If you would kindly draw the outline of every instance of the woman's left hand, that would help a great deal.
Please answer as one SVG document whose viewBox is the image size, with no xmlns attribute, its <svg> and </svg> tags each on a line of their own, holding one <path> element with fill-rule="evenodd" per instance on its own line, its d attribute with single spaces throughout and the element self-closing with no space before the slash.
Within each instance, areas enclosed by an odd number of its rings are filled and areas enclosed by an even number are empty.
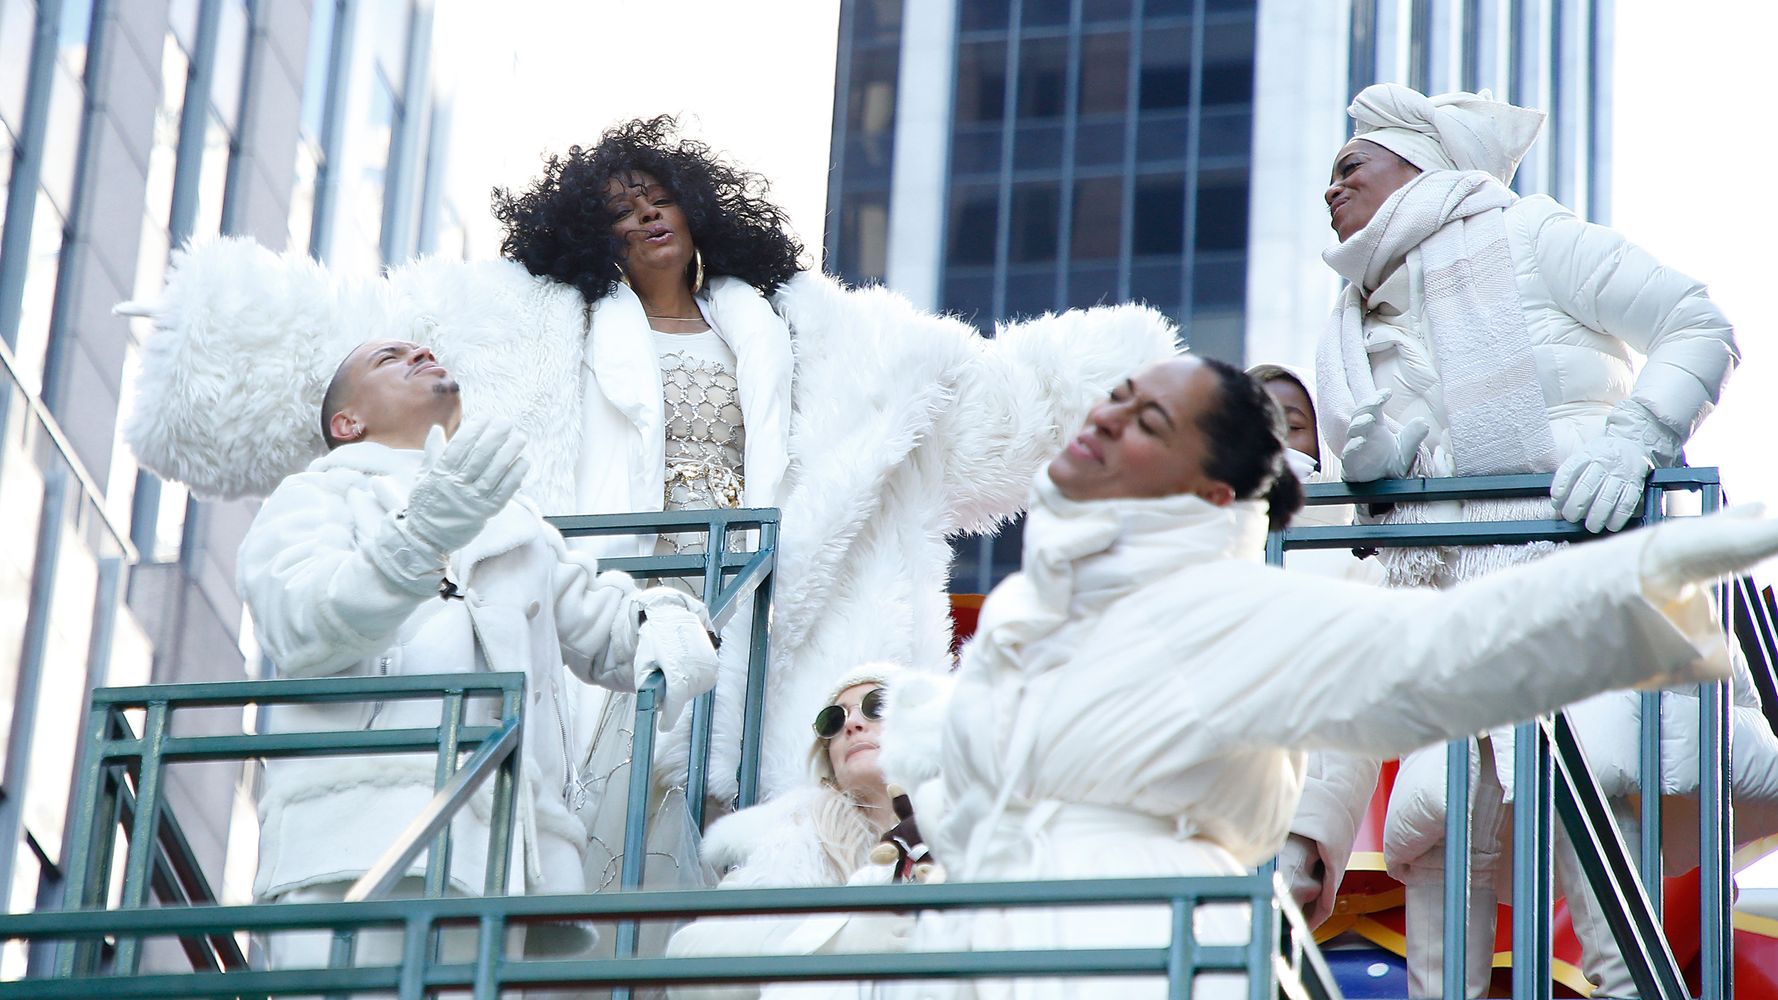
<svg viewBox="0 0 1778 1000">
<path fill-rule="evenodd" d="M 1563 461 L 1555 474 L 1551 491 L 1552 500 L 1563 519 L 1582 524 L 1591 532 L 1620 531 L 1642 502 L 1644 483 L 1654 463 L 1647 449 L 1635 442 L 1603 434 Z"/>
</svg>

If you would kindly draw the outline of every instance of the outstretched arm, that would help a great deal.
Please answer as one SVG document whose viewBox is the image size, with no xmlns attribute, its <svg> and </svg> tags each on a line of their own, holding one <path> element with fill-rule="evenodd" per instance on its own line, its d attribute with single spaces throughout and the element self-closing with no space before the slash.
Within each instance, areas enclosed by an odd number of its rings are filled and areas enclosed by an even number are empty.
<svg viewBox="0 0 1778 1000">
<path fill-rule="evenodd" d="M 934 439 L 942 448 L 946 504 L 956 531 L 987 530 L 1024 506 L 1033 476 L 1080 426 L 1090 406 L 1122 379 L 1145 365 L 1177 352 L 1175 326 L 1157 311 L 1144 306 L 1126 305 L 1076 310 L 1001 326 L 993 340 L 976 339 L 956 376 L 953 402 L 939 418 Z"/>
<path fill-rule="evenodd" d="M 1333 749 L 1388 756 L 1547 712 L 1602 691 L 1723 680 L 1731 675 L 1725 639 L 1702 583 L 1778 553 L 1778 521 L 1732 512 L 1680 520 L 1579 547 L 1444 591 L 1389 591 L 1280 573 L 1274 598 L 1233 633 L 1268 636 L 1268 644 L 1313 642 L 1319 653 L 1312 668 L 1294 658 L 1265 657 L 1253 669 L 1205 679 L 1205 701 L 1218 709 L 1202 716 L 1202 738 L 1240 745 Z M 1219 654 L 1237 663 L 1242 655 L 1232 648 Z"/>
</svg>

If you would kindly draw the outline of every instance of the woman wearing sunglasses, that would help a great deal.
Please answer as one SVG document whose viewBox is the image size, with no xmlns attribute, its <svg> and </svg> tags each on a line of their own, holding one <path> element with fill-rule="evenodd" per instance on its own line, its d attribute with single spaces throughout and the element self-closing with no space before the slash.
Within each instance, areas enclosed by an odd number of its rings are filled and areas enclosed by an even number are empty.
<svg viewBox="0 0 1778 1000">
<path fill-rule="evenodd" d="M 1332 749 L 1387 756 L 1545 712 L 1601 690 L 1721 680 L 1731 675 L 1726 645 L 1701 583 L 1778 553 L 1778 521 L 1734 514 L 1681 519 L 1586 545 L 1447 590 L 1385 590 L 1263 566 L 1267 528 L 1284 525 L 1302 503 L 1301 487 L 1285 466 L 1283 416 L 1258 381 L 1221 362 L 1186 356 L 1135 372 L 1092 410 L 1081 433 L 1036 477 L 1020 572 L 998 586 L 984 604 L 975 641 L 966 648 L 937 742 L 926 759 L 939 773 L 913 795 L 923 826 L 953 881 L 1239 874 L 1278 852 L 1300 799 L 1306 751 Z M 921 915 L 911 944 L 919 950 L 1161 948 L 1171 936 L 1167 907 L 964 912 Z M 1054 979 L 896 986 L 896 997 L 1135 998 L 1163 995 L 1160 980 Z M 1196 940 L 1207 945 L 1246 941 L 1250 927 L 1245 905 L 1200 907 Z M 1246 995 L 1239 976 L 1200 977 L 1198 996 Z M 891 777 L 905 773 L 909 734 L 897 723 Z M 894 714 L 910 712 L 911 683 L 895 694 Z"/>
<path fill-rule="evenodd" d="M 722 888 L 804 887 L 886 882 L 896 877 L 903 865 L 873 863 L 872 854 L 892 833 L 911 829 L 911 823 L 899 821 L 878 763 L 888 688 L 910 673 L 885 662 L 863 664 L 841 676 L 813 721 L 808 758 L 809 783 L 715 822 L 702 843 L 704 860 L 723 873 Z M 912 924 L 912 916 L 820 914 L 803 917 L 728 917 L 699 919 L 678 932 L 667 947 L 668 956 L 872 952 L 903 950 Z M 674 987 L 668 993 L 675 998 L 868 997 L 868 987 L 844 983 L 753 987 Z"/>
</svg>

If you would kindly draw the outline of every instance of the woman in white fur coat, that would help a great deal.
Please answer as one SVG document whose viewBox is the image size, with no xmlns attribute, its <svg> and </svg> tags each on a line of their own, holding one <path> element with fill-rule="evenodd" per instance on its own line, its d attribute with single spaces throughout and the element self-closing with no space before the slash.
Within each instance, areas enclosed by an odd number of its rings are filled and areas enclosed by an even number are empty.
<svg viewBox="0 0 1778 1000">
<path fill-rule="evenodd" d="M 459 377 L 475 412 L 510 418 L 531 437 L 529 495 L 549 514 L 659 511 L 665 502 L 667 429 L 658 335 L 709 327 L 732 355 L 736 398 L 746 429 L 738 504 L 783 509 L 760 789 L 765 796 L 802 781 L 805 724 L 843 666 L 883 657 L 929 669 L 948 662 L 947 535 L 992 527 L 1022 508 L 1027 481 L 1088 406 L 1125 371 L 1174 351 L 1174 328 L 1154 310 L 1130 306 L 1074 312 L 1006 326 L 991 340 L 956 319 L 922 313 L 886 289 L 848 290 L 820 274 L 794 270 L 795 250 L 754 177 L 726 167 L 699 144 L 674 140 L 670 120 L 616 128 L 597 148 L 554 161 L 531 193 L 503 202 L 514 261 L 420 260 L 368 281 L 341 280 L 301 255 L 277 256 L 246 241 L 223 240 L 179 253 L 160 301 L 148 307 L 158 329 L 147 341 L 128 438 L 142 465 L 207 497 L 261 496 L 320 450 L 311 415 L 336 357 L 371 334 L 427 342 Z M 735 794 L 744 643 L 727 643 L 718 693 L 710 793 L 721 799 Z M 647 554 L 655 541 L 615 539 L 596 547 L 604 555 Z M 666 238 L 663 207 L 674 207 L 685 225 Z M 679 742 L 670 773 L 684 772 L 684 741 Z"/>
<path fill-rule="evenodd" d="M 1726 642 L 1704 589 L 1696 584 L 1778 552 L 1778 521 L 1734 514 L 1684 519 L 1570 551 L 1444 592 L 1423 589 L 1391 592 L 1263 566 L 1265 535 L 1295 512 L 1301 490 L 1284 465 L 1281 419 L 1261 388 L 1237 369 L 1188 356 L 1140 370 L 1089 416 L 1083 431 L 1035 480 L 1021 570 L 990 594 L 949 696 L 923 676 L 897 687 L 891 719 L 944 713 L 936 747 L 891 724 L 881 756 L 887 778 L 910 787 L 926 841 L 952 881 L 1240 874 L 1278 850 L 1298 804 L 1306 750 L 1335 749 L 1384 756 L 1546 711 L 1603 689 L 1721 679 L 1729 674 Z M 912 943 L 915 950 L 1144 948 L 1164 945 L 1173 923 L 1165 906 L 921 914 Z M 1155 979 L 906 983 L 896 996 L 1131 999 L 1165 995 Z M 1196 912 L 1196 943 L 1243 943 L 1250 932 L 1245 907 L 1212 905 Z M 1195 996 L 1247 996 L 1246 985 L 1225 976 L 1202 976 Z"/>
<path fill-rule="evenodd" d="M 1319 351 L 1317 379 L 1324 435 L 1342 459 L 1347 480 L 1554 472 L 1552 498 L 1396 506 L 1381 521 L 1539 519 L 1557 513 L 1594 531 L 1620 529 L 1637 508 L 1649 469 L 1680 465 L 1682 448 L 1716 403 L 1739 357 L 1732 330 L 1701 284 L 1664 266 L 1613 230 L 1583 221 L 1546 196 L 1516 197 L 1506 186 L 1542 125 L 1543 114 L 1463 92 L 1429 98 L 1399 85 L 1377 85 L 1361 91 L 1350 108 L 1356 134 L 1337 154 L 1325 196 L 1340 244 L 1323 255 L 1348 282 Z M 1404 759 L 1392 796 L 1385 837 L 1386 864 L 1407 887 L 1409 983 L 1412 996 L 1436 996 L 1440 988 L 1445 754 L 1437 748 Z M 1496 895 L 1505 880 L 1502 806 L 1512 798 L 1512 733 L 1497 729 L 1473 753 L 1472 883 L 1468 975 L 1473 996 L 1490 975 Z M 1570 715 L 1627 841 L 1638 838 L 1638 697 L 1614 692 L 1572 707 Z M 1390 586 L 1450 586 L 1552 551 L 1542 542 L 1528 546 L 1382 550 Z M 1741 801 L 1778 804 L 1778 746 L 1744 675 L 1736 679 L 1733 778 Z M 1663 791 L 1692 794 L 1697 786 L 1696 700 L 1687 692 L 1663 695 Z M 1635 992 L 1590 894 L 1581 886 L 1569 895 L 1587 977 L 1608 996 Z M 1580 870 L 1564 835 L 1557 831 L 1557 881 L 1575 890 Z M 1741 814 L 1737 837 L 1770 833 Z"/>
<path fill-rule="evenodd" d="M 840 728 L 829 738 L 818 734 L 808 749 L 809 772 L 813 782 L 788 791 L 767 802 L 720 819 L 710 827 L 703 845 L 705 861 L 723 872 L 722 888 L 783 888 L 887 883 L 896 866 L 872 863 L 871 853 L 897 822 L 878 761 L 885 700 L 905 671 L 891 663 L 873 662 L 852 669 L 836 680 L 824 713 L 842 712 Z M 668 957 L 777 954 L 821 954 L 894 951 L 904 948 L 913 923 L 912 915 L 883 913 L 761 917 L 706 917 L 681 928 L 667 948 Z M 868 986 L 850 983 L 722 987 L 674 987 L 667 992 L 676 1000 L 800 997 L 853 998 L 872 995 Z"/>
</svg>

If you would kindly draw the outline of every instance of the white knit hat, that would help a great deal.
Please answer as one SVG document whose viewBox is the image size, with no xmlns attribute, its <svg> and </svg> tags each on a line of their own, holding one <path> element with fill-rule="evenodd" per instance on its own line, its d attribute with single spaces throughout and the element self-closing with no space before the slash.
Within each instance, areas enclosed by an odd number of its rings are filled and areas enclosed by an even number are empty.
<svg viewBox="0 0 1778 1000">
<path fill-rule="evenodd" d="M 858 665 L 840 676 L 827 694 L 823 706 L 834 704 L 841 694 L 852 687 L 863 684 L 876 684 L 891 688 L 907 669 L 890 661 L 870 661 Z M 813 736 L 808 758 L 810 772 L 817 780 L 826 781 L 832 780 L 834 776 L 827 752 L 827 741 L 817 736 Z"/>
<path fill-rule="evenodd" d="M 1507 185 L 1541 130 L 1545 113 L 1494 100 L 1487 89 L 1477 93 L 1457 92 L 1429 97 L 1400 84 L 1375 84 L 1360 91 L 1346 111 L 1354 122 L 1353 136 L 1387 148 L 1421 170 L 1481 170 Z"/>
</svg>

